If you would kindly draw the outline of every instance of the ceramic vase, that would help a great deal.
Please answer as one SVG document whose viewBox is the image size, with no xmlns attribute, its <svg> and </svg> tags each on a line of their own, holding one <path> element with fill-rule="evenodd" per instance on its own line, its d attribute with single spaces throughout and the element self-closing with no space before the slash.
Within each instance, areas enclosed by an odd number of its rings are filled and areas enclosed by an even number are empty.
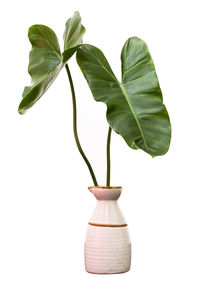
<svg viewBox="0 0 200 300">
<path fill-rule="evenodd" d="M 86 235 L 84 251 L 85 261 L 85 268 L 87 272 L 98 274 L 110 274 L 121 273 L 129 271 L 131 262 L 131 244 L 127 224 L 121 211 L 118 204 L 118 199 L 121 195 L 122 187 L 117 187 L 95 186 L 93 187 L 89 187 L 89 191 L 93 193 L 97 200 L 96 206 L 89 222 Z"/>
</svg>

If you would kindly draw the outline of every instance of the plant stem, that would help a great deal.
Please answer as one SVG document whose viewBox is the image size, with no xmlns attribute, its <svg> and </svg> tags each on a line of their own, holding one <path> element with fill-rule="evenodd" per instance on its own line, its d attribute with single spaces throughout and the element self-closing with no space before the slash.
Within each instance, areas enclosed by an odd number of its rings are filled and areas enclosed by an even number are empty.
<svg viewBox="0 0 200 300">
<path fill-rule="evenodd" d="M 91 165 L 84 152 L 82 148 L 78 137 L 77 128 L 77 114 L 76 103 L 76 99 L 74 87 L 70 71 L 68 64 L 65 65 L 65 66 L 67 73 L 70 85 L 72 95 L 73 113 L 73 128 L 74 136 L 76 143 L 77 146 L 79 151 L 83 158 L 85 162 L 86 163 L 90 173 L 93 180 L 94 185 L 97 186 L 98 186 L 98 184 L 93 170 Z"/>
<path fill-rule="evenodd" d="M 107 177 L 106 186 L 110 186 L 110 164 L 111 166 L 110 159 L 110 146 L 111 136 L 112 128 L 109 126 L 108 134 L 107 139 Z"/>
</svg>

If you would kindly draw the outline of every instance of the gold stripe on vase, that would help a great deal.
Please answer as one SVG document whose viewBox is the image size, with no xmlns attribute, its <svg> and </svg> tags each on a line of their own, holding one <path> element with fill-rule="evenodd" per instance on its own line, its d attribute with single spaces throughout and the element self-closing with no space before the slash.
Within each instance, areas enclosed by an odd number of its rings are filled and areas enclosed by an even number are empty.
<svg viewBox="0 0 200 300">
<path fill-rule="evenodd" d="M 128 225 L 126 224 L 101 224 L 89 222 L 88 224 L 93 226 L 108 227 L 125 227 Z"/>
</svg>

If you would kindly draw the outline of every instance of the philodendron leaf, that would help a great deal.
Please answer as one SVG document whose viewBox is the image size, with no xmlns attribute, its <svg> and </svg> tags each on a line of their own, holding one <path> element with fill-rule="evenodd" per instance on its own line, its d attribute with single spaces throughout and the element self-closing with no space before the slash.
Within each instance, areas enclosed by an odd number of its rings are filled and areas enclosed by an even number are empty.
<svg viewBox="0 0 200 300">
<path fill-rule="evenodd" d="M 107 106 L 107 120 L 109 124 L 115 132 L 121 135 L 129 146 L 134 149 L 140 148 L 152 156 L 156 156 L 165 154 L 169 147 L 171 135 L 171 129 L 169 117 L 166 109 L 163 103 L 162 94 L 157 77 L 154 65 L 146 44 L 140 38 L 134 37 L 127 40 L 122 50 L 121 56 L 122 64 L 122 83 L 118 81 L 104 55 L 101 50 L 91 45 L 82 45 L 77 52 L 77 61 L 87 81 L 96 101 L 104 102 Z"/>
<path fill-rule="evenodd" d="M 73 16 L 72 18 L 68 19 L 67 23 L 66 21 L 65 30 L 63 35 L 64 43 L 64 52 L 62 53 L 63 57 L 63 62 L 65 63 L 77 50 L 80 46 L 82 42 L 82 37 L 85 32 L 86 31 L 84 27 L 81 23 L 81 18 L 79 12 L 76 11 Z"/>
<path fill-rule="evenodd" d="M 18 110 L 21 115 L 36 102 L 46 91 L 55 79 L 62 67 L 62 58 L 61 54 L 60 49 L 56 35 L 53 30 L 46 26 L 42 25 L 34 25 L 29 28 L 28 36 L 30 41 L 32 45 L 32 48 L 29 54 L 29 64 L 28 71 L 31 76 L 32 80 L 32 85 L 25 88 L 23 94 L 22 93 L 23 98 L 19 106 Z"/>
<path fill-rule="evenodd" d="M 29 56 L 29 64 L 28 71 L 31 76 L 32 80 L 32 85 L 24 88 L 23 97 L 18 109 L 19 113 L 22 114 L 29 108 L 37 102 L 50 86 L 56 78 L 62 68 L 76 51 L 80 45 L 82 35 L 85 31 L 85 29 L 80 32 L 79 29 L 82 28 L 80 16 L 78 12 L 75 12 L 74 16 L 67 21 L 65 30 L 72 41 L 66 45 L 68 45 L 62 55 L 61 53 L 57 37 L 53 30 L 46 26 L 42 25 L 34 25 L 29 28 L 28 36 L 32 46 Z M 79 34 L 79 39 L 77 36 L 77 31 Z"/>
<path fill-rule="evenodd" d="M 85 28 L 84 27 L 81 23 L 81 18 L 79 12 L 76 11 L 73 16 L 72 18 L 68 19 L 67 23 L 66 21 L 65 29 L 63 37 L 64 41 L 64 50 L 66 50 L 74 47 L 82 43 L 82 37 L 85 32 Z"/>
</svg>

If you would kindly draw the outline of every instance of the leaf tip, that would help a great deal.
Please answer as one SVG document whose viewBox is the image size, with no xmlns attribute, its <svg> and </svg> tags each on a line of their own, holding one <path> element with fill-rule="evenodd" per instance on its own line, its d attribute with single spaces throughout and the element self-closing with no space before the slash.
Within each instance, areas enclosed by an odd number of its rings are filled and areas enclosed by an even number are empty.
<svg viewBox="0 0 200 300">
<path fill-rule="evenodd" d="M 80 12 L 79 11 L 75 11 L 74 13 L 74 17 L 76 15 L 80 16 Z"/>
<path fill-rule="evenodd" d="M 26 110 L 20 107 L 20 104 L 18 108 L 18 112 L 20 115 L 24 115 L 24 114 Z"/>
</svg>

